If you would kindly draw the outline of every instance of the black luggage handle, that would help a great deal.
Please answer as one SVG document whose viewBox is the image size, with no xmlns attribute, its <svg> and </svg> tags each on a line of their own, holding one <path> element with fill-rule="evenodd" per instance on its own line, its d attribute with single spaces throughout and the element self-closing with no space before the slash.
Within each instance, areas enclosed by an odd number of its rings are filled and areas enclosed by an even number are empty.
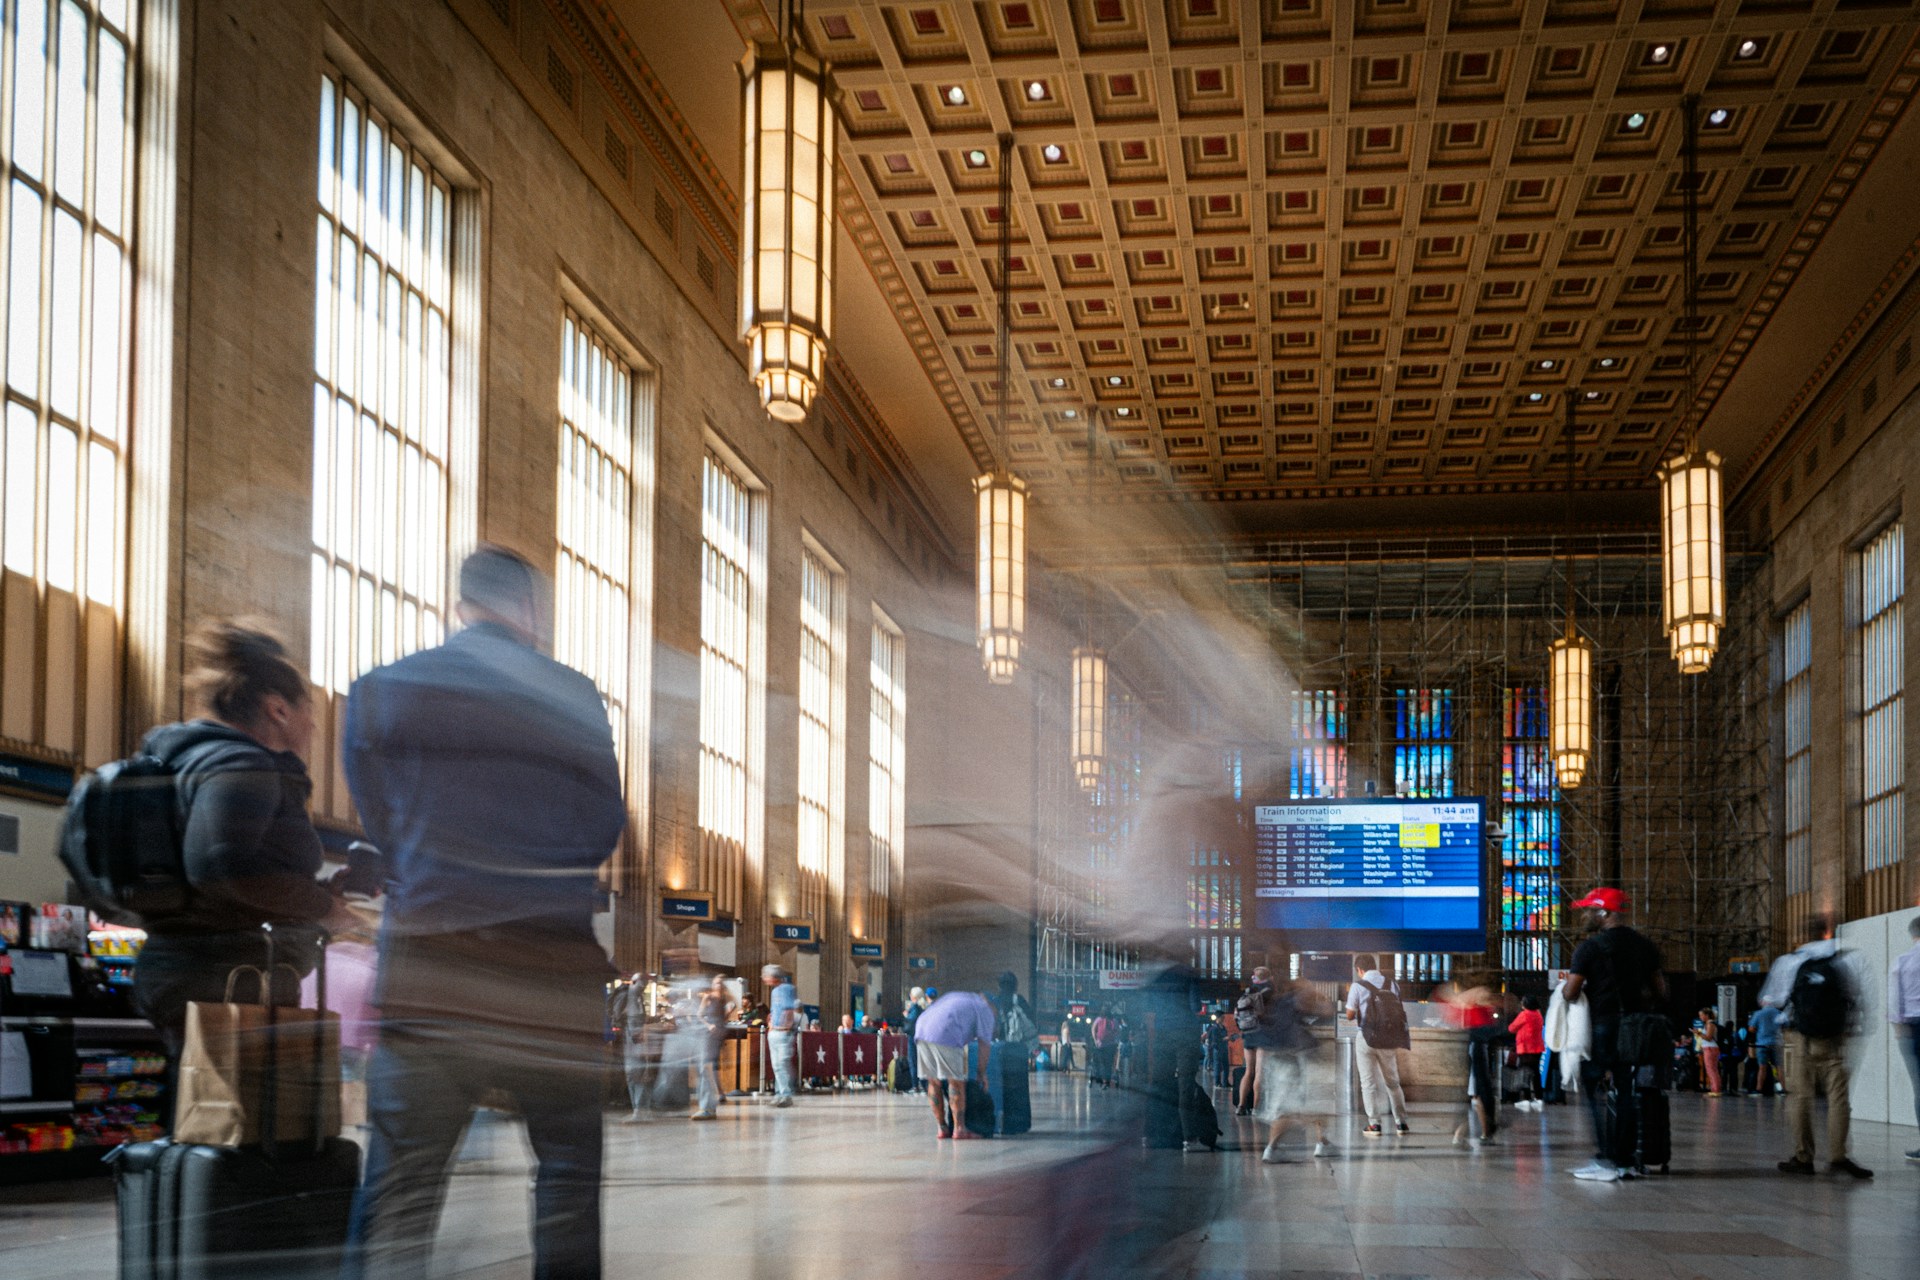
<svg viewBox="0 0 1920 1280">
<path fill-rule="evenodd" d="M 272 999 L 271 980 L 277 968 L 275 961 L 276 939 L 273 924 L 264 922 L 261 927 L 266 947 L 265 986 L 268 1038 L 267 1046 L 268 1066 L 262 1080 L 263 1148 L 270 1161 L 279 1159 L 279 1145 L 277 1132 L 278 1076 L 279 1071 L 277 1006 Z M 323 1152 L 326 1139 L 323 1129 L 325 1089 L 329 1083 L 321 1079 L 325 1062 L 323 1043 L 326 1010 L 326 952 L 330 935 L 324 927 L 315 925 L 319 953 L 316 968 L 316 1017 L 313 1029 L 313 1155 Z M 339 1088 L 337 1079 L 331 1085 Z"/>
</svg>

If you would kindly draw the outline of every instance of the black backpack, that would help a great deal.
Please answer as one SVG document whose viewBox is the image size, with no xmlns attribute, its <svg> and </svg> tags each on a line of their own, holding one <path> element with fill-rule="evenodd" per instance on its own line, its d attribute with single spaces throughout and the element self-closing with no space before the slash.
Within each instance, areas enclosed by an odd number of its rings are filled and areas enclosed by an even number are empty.
<svg viewBox="0 0 1920 1280">
<path fill-rule="evenodd" d="M 79 781 L 68 799 L 59 845 L 60 858 L 89 908 L 112 923 L 136 926 L 183 911 L 192 895 L 185 871 L 173 766 L 155 756 L 143 753 L 105 764 Z"/>
<path fill-rule="evenodd" d="M 1812 1039 L 1839 1039 L 1850 1031 L 1855 1005 L 1851 983 L 1837 955 L 1827 957 L 1817 957 L 1804 960 L 1796 972 L 1788 1003 L 1789 1026 Z"/>
<path fill-rule="evenodd" d="M 1379 1050 L 1410 1049 L 1411 1043 L 1404 1003 L 1391 988 L 1377 987 L 1361 978 L 1358 983 L 1372 994 L 1362 1008 L 1360 1027 L 1362 1038 L 1369 1047 Z"/>
</svg>

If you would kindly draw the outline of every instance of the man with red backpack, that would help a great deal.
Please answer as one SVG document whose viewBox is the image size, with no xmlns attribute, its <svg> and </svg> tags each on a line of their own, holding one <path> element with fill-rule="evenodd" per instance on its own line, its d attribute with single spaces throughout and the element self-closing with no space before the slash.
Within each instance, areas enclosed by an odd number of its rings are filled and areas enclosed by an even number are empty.
<svg viewBox="0 0 1920 1280">
<path fill-rule="evenodd" d="M 1355 956 L 1355 977 L 1345 1001 L 1345 1019 L 1359 1024 L 1361 1034 L 1355 1041 L 1356 1062 L 1367 1119 L 1363 1134 L 1368 1137 L 1381 1137 L 1383 1102 L 1390 1108 L 1397 1135 L 1409 1134 L 1407 1105 L 1399 1074 L 1398 1052 L 1412 1047 L 1405 1010 L 1396 985 L 1380 969 L 1376 955 L 1363 954 Z"/>
</svg>

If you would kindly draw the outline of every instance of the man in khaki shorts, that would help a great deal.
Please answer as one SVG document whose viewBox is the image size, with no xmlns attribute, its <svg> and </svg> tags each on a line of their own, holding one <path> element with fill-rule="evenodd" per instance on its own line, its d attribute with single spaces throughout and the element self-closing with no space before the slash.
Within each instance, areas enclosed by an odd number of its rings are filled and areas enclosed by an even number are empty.
<svg viewBox="0 0 1920 1280">
<path fill-rule="evenodd" d="M 986 997 L 975 992 L 954 990 L 939 996 L 917 1019 L 915 1037 L 916 1069 L 919 1078 L 926 1083 L 930 1104 L 935 1114 L 939 1139 L 967 1140 L 978 1136 L 967 1129 L 965 1124 L 968 1081 L 967 1046 L 978 1041 L 978 1088 L 985 1090 L 995 1019 L 994 1009 Z"/>
</svg>

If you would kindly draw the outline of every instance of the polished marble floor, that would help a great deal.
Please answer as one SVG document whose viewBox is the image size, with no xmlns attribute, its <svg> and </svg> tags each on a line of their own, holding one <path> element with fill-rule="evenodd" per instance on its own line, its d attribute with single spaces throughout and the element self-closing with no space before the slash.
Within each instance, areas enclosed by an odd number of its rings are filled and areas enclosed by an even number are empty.
<svg viewBox="0 0 1920 1280">
<path fill-rule="evenodd" d="M 1920 1273 L 1920 1168 L 1900 1155 L 1920 1143 L 1913 1128 L 1856 1124 L 1855 1157 L 1880 1173 L 1872 1183 L 1779 1176 L 1783 1104 L 1752 1099 L 1675 1098 L 1676 1164 L 1669 1178 L 1595 1185 L 1570 1178 L 1589 1150 L 1584 1112 L 1565 1106 L 1538 1115 L 1510 1112 L 1497 1146 L 1464 1152 L 1449 1141 L 1455 1115 L 1443 1107 L 1417 1108 L 1412 1138 L 1365 1140 L 1348 1117 L 1336 1126 L 1337 1158 L 1262 1165 L 1250 1120 L 1230 1120 L 1226 1141 L 1242 1148 L 1210 1154 L 1140 1150 L 1131 1101 L 1120 1092 L 1089 1092 L 1077 1078 L 1036 1077 L 1034 1133 L 1017 1139 L 967 1143 L 936 1142 L 922 1101 L 876 1092 L 814 1097 L 779 1112 L 754 1099 L 729 1104 L 713 1125 L 664 1118 L 633 1126 L 610 1122 L 606 1233 L 609 1277 L 979 1279 L 994 1277 L 1440 1276 L 1914 1280 Z M 458 1166 L 436 1251 L 439 1274 L 499 1280 L 526 1278 L 527 1153 L 517 1128 L 502 1121 L 476 1127 Z M 112 1277 L 115 1263 L 110 1184 L 100 1180 L 0 1190 L 0 1277 Z"/>
</svg>

